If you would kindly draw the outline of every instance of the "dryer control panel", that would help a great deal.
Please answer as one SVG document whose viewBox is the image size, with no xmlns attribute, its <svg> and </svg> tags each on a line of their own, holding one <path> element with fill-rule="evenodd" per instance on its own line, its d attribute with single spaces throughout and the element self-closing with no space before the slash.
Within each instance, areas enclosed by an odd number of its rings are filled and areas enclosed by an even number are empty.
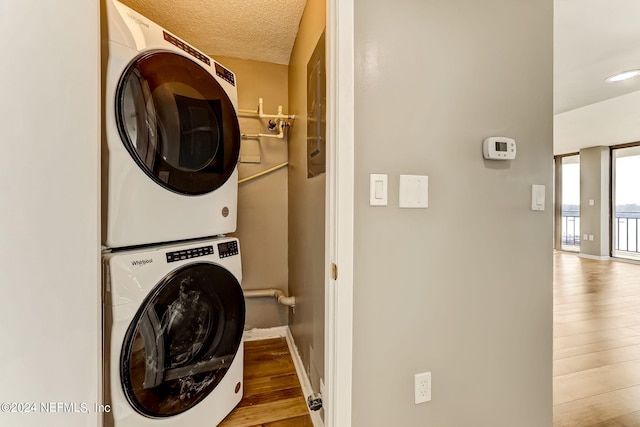
<svg viewBox="0 0 640 427">
<path fill-rule="evenodd" d="M 166 258 L 168 263 L 189 259 L 210 255 L 214 253 L 213 246 L 204 246 L 206 247 L 193 248 L 191 249 L 169 252 L 166 253 Z"/>
<path fill-rule="evenodd" d="M 225 258 L 230 256 L 239 255 L 238 246 L 238 241 L 229 241 L 227 242 L 218 243 L 218 250 L 220 258 Z"/>
</svg>

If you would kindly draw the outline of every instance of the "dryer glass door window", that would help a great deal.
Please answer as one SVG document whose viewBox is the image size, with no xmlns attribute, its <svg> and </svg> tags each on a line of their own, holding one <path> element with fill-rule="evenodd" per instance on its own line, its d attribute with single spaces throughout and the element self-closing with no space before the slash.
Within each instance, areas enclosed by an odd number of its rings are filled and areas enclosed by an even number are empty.
<svg viewBox="0 0 640 427">
<path fill-rule="evenodd" d="M 120 372 L 125 395 L 137 412 L 149 417 L 169 417 L 185 411 L 201 402 L 222 380 L 235 357 L 241 342 L 245 316 L 244 297 L 239 283 L 231 273 L 218 265 L 207 263 L 196 263 L 179 268 L 163 279 L 147 297 L 128 328 L 122 350 Z"/>
<path fill-rule="evenodd" d="M 133 61 L 120 79 L 116 96 L 116 115 L 120 135 L 128 150 L 140 167 L 162 187 L 181 194 L 195 195 L 209 193 L 224 184 L 231 175 L 238 162 L 240 138 L 237 116 L 231 101 L 222 87 L 212 75 L 197 63 L 179 54 L 168 52 L 150 52 L 142 55 Z"/>
</svg>

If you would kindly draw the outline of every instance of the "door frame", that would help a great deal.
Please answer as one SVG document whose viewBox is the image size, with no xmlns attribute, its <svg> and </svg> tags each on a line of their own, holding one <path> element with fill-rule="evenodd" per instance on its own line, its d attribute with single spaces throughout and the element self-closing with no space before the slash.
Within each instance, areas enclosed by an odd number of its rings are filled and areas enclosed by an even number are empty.
<svg viewBox="0 0 640 427">
<path fill-rule="evenodd" d="M 354 0 L 327 0 L 327 74 L 327 162 L 325 246 L 325 392 L 323 397 L 325 412 L 324 423 L 326 427 L 351 426 L 352 390 L 353 273 L 354 249 L 354 89 Z M 332 277 L 332 265 L 336 266 L 336 276 Z"/>
</svg>

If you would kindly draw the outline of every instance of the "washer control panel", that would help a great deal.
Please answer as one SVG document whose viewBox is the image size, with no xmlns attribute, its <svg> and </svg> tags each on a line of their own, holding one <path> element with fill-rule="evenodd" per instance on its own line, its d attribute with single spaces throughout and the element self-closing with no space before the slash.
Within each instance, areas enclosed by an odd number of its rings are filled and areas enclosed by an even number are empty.
<svg viewBox="0 0 640 427">
<path fill-rule="evenodd" d="M 177 251 L 169 252 L 166 253 L 166 259 L 168 263 L 189 259 L 210 255 L 214 253 L 213 246 L 205 246 L 203 247 L 195 248 Z"/>
<path fill-rule="evenodd" d="M 218 251 L 220 259 L 232 256 L 239 254 L 238 247 L 238 241 L 227 241 L 229 242 L 218 243 Z"/>
</svg>

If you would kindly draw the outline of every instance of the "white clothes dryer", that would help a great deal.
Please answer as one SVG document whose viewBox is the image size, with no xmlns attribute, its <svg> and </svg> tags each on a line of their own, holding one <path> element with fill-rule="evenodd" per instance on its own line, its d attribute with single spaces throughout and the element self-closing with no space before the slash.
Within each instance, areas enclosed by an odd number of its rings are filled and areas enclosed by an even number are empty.
<svg viewBox="0 0 640 427">
<path fill-rule="evenodd" d="M 103 24 L 102 49 L 104 92 L 102 162 L 102 242 L 106 247 L 117 248 L 219 235 L 235 231 L 237 222 L 237 166 L 241 139 L 237 115 L 237 89 L 235 74 L 206 55 L 133 10 L 114 0 L 106 0 L 106 20 Z"/>
<path fill-rule="evenodd" d="M 241 267 L 239 243 L 235 237 L 192 241 L 176 245 L 156 246 L 103 253 L 103 327 L 104 403 L 111 409 L 104 414 L 104 427 L 143 427 L 147 426 L 182 427 L 216 426 L 240 402 L 243 392 L 243 347 L 242 338 L 245 316 L 245 305 L 241 283 Z"/>
</svg>

